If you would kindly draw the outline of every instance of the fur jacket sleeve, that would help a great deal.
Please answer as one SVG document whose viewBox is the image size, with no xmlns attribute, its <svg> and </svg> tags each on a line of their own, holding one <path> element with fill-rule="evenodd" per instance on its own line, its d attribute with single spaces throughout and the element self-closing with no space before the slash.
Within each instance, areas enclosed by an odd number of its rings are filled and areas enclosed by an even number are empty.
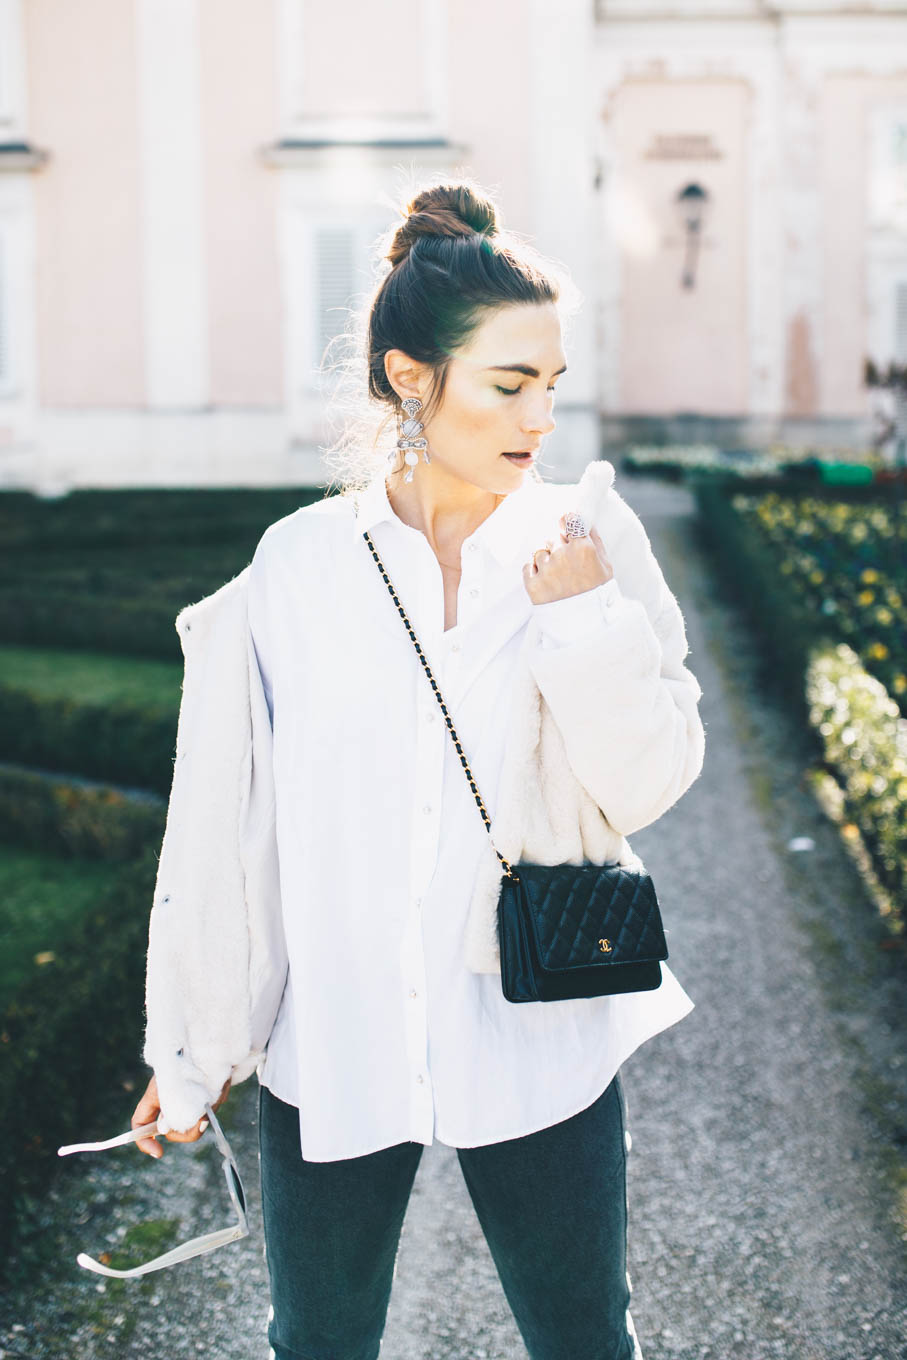
<svg viewBox="0 0 907 1360">
<path fill-rule="evenodd" d="M 146 1026 L 143 1056 L 157 1076 L 161 1113 L 160 1125 L 185 1132 L 219 1095 L 228 1076 L 237 1084 L 253 1073 L 262 1058 L 285 985 L 288 964 L 280 903 L 270 717 L 247 620 L 247 569 L 207 598 L 182 610 L 176 621 L 185 660 L 173 779 L 150 916 L 146 974 Z"/>
<path fill-rule="evenodd" d="M 700 773 L 704 759 L 704 730 L 697 708 L 702 689 L 684 662 L 688 649 L 682 613 L 664 578 L 640 518 L 612 486 L 613 466 L 603 461 L 598 482 L 599 495 L 591 512 L 614 570 L 615 585 L 599 625 L 578 641 L 552 648 L 534 647 L 529 654 L 532 674 L 562 736 L 572 770 L 617 833 L 626 836 L 655 821 L 677 801 Z"/>
</svg>

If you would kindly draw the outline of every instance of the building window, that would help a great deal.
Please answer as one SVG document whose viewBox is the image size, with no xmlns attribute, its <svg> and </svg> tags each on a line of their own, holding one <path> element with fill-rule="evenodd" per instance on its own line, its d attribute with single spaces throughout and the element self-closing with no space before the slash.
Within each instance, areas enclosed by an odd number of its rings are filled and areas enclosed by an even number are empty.
<svg viewBox="0 0 907 1360">
<path fill-rule="evenodd" d="M 894 299 L 894 361 L 899 364 L 907 364 L 907 279 L 897 281 L 895 286 Z"/>
<path fill-rule="evenodd" d="M 25 103 L 24 52 L 22 32 L 21 0 L 0 0 L 0 142 L 14 142 L 25 140 Z"/>
<path fill-rule="evenodd" d="M 314 232 L 314 256 L 317 285 L 316 314 L 314 318 L 316 361 L 321 361 L 331 340 L 346 329 L 348 311 L 356 284 L 354 275 L 355 231 L 349 227 L 321 227 Z"/>
<path fill-rule="evenodd" d="M 869 191 L 870 225 L 872 230 L 893 233 L 907 242 L 907 103 L 879 105 L 870 111 Z"/>
<path fill-rule="evenodd" d="M 10 326 L 10 301 L 7 262 L 7 242 L 4 233 L 0 227 L 0 396 L 7 394 L 12 386 Z"/>
<path fill-rule="evenodd" d="M 381 5 L 365 6 L 358 0 L 335 0 L 325 7 L 310 0 L 280 0 L 280 32 L 281 138 L 292 141 L 363 142 L 434 139 L 446 136 L 446 70 L 444 40 L 447 0 L 385 0 Z"/>
</svg>

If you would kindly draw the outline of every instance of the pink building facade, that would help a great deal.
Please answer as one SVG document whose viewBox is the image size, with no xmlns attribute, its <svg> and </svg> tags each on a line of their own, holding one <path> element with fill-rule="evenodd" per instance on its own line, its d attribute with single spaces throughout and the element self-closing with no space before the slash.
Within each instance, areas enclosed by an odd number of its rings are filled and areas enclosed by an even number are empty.
<svg viewBox="0 0 907 1360">
<path fill-rule="evenodd" d="M 907 361 L 907 6 L 718 1 L 552 0 L 419 0 L 321 5 L 302 0 L 0 0 L 0 486 L 59 491 L 75 485 L 255 484 L 322 480 L 319 447 L 329 438 L 331 385 L 320 368 L 326 347 L 373 282 L 372 246 L 420 175 L 469 173 L 496 193 L 508 225 L 567 267 L 585 300 L 565 336 L 570 363 L 547 456 L 569 478 L 604 447 L 665 434 L 730 442 L 866 442 L 871 402 L 862 382 L 864 359 Z"/>
</svg>

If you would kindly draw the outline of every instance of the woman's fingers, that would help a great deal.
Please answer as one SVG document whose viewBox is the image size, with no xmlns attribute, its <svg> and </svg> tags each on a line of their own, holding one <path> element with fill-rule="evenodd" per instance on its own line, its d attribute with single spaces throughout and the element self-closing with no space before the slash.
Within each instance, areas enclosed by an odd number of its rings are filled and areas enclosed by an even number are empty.
<svg viewBox="0 0 907 1360">
<path fill-rule="evenodd" d="M 160 1113 L 160 1108 L 157 1090 L 156 1078 L 152 1076 L 145 1091 L 140 1099 L 132 1116 L 130 1125 L 132 1129 L 151 1123 L 157 1119 Z M 151 1136 L 136 1140 L 135 1146 L 142 1152 L 156 1158 L 160 1158 L 163 1154 L 163 1150 L 157 1142 L 155 1136 Z"/>
<path fill-rule="evenodd" d="M 165 1136 L 169 1141 L 184 1143 L 197 1141 L 202 1135 L 209 1125 L 209 1121 L 206 1116 L 202 1116 L 192 1128 L 186 1131 L 169 1130 Z"/>
<path fill-rule="evenodd" d="M 183 1143 L 197 1141 L 204 1133 L 210 1122 L 204 1114 L 191 1129 L 185 1131 L 169 1130 L 165 1133 L 136 1140 L 135 1146 L 141 1151 L 156 1158 L 163 1156 L 163 1149 L 155 1139 L 165 1137 L 168 1141 Z M 157 1089 L 156 1079 L 153 1075 L 131 1118 L 131 1128 L 136 1128 L 157 1120 L 161 1112 Z M 212 1107 L 216 1112 L 226 1100 L 231 1086 L 232 1078 L 228 1078 L 223 1087 L 220 1095 Z"/>
</svg>

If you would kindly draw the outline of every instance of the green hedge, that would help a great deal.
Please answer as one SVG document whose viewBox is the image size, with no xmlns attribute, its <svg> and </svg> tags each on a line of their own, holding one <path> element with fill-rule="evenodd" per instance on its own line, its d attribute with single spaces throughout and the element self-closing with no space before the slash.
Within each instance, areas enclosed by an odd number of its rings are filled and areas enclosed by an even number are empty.
<svg viewBox="0 0 907 1360">
<path fill-rule="evenodd" d="M 881 682 L 866 671 L 855 651 L 844 642 L 815 652 L 807 671 L 806 691 L 812 725 L 822 739 L 826 762 L 843 793 L 845 814 L 860 830 L 880 880 L 896 901 L 907 902 L 907 721 Z"/>
<path fill-rule="evenodd" d="M 878 678 L 870 675 L 857 652 L 841 640 L 843 610 L 824 611 L 811 596 L 799 590 L 793 573 L 785 574 L 778 544 L 769 540 L 754 517 L 733 508 L 739 489 L 699 484 L 696 489 L 701 537 L 715 553 L 716 572 L 743 605 L 758 631 L 765 650 L 764 681 L 791 706 L 815 741 L 817 762 L 829 771 L 842 792 L 847 816 L 859 829 L 874 869 L 882 885 L 897 898 L 907 886 L 907 769 L 904 749 L 906 720 L 900 716 L 898 702 Z M 794 554 L 803 556 L 806 576 L 820 572 L 808 550 L 816 537 L 816 496 L 811 490 L 809 497 L 793 503 L 791 532 L 795 538 Z M 840 578 L 843 590 L 852 590 L 862 559 L 843 572 L 837 558 L 822 571 L 826 593 Z M 873 530 L 871 517 L 864 535 L 854 535 L 857 553 L 868 551 Z M 865 513 L 890 529 L 890 519 L 868 506 Z M 834 552 L 830 534 L 818 534 L 825 552 Z M 854 522 L 848 511 L 842 518 L 846 526 Z"/>
<path fill-rule="evenodd" d="M 769 564 L 771 575 L 796 606 L 801 618 L 826 621 L 823 626 L 811 624 L 815 632 L 826 631 L 830 639 L 851 643 L 864 665 L 907 710 L 907 508 L 886 497 L 864 505 L 844 498 L 767 491 L 732 495 L 728 505 L 747 541 L 755 538 L 755 553 Z"/>
<path fill-rule="evenodd" d="M 245 490 L 81 491 L 51 502 L 20 491 L 0 494 L 0 639 L 17 643 L 97 650 L 177 661 L 181 655 L 173 621 L 181 608 L 213 592 L 247 565 L 264 530 L 274 521 L 324 497 L 323 488 Z"/>
<path fill-rule="evenodd" d="M 194 597 L 188 592 L 176 600 L 108 599 L 78 593 L 44 592 L 37 582 L 24 590 L 0 590 L 0 639 L 18 644 L 92 650 L 172 661 L 181 661 L 182 653 L 174 623 L 178 611 Z M 194 598 L 201 598 L 210 591 L 202 588 Z"/>
<path fill-rule="evenodd" d="M 50 771 L 70 770 L 115 783 L 139 787 L 169 797 L 173 776 L 178 708 L 148 708 L 126 702 L 107 704 L 78 703 L 68 699 L 37 696 L 9 685 L 0 685 L 0 754 L 4 760 Z"/>
<path fill-rule="evenodd" d="M 302 506 L 324 499 L 324 487 L 303 486 L 284 488 L 257 488 L 121 490 L 76 490 L 60 498 L 48 499 L 23 491 L 4 491 L 0 497 L 0 539 L 5 551 L 19 552 L 29 547 L 76 549 L 166 544 L 178 547 L 189 544 L 233 544 L 237 551 L 251 551 L 267 526 Z"/>
<path fill-rule="evenodd" d="M 60 1165 L 55 1148 L 65 1143 L 84 1140 L 87 1130 L 104 1130 L 108 1119 L 122 1118 L 124 1084 L 148 1081 L 148 1073 L 141 1057 L 144 1023 L 144 978 L 148 922 L 157 865 L 156 853 L 151 848 L 136 862 L 112 872 L 110 891 L 67 933 L 66 948 L 17 991 L 0 1016 L 0 1192 L 0 1272 L 14 1242 L 14 1223 Z"/>
<path fill-rule="evenodd" d="M 718 486 L 699 482 L 695 487 L 698 510 L 697 528 L 702 540 L 716 553 L 720 577 L 729 592 L 741 602 L 761 634 L 766 646 L 766 662 L 763 677 L 767 685 L 790 699 L 801 722 L 808 722 L 808 708 L 803 687 L 805 674 L 813 648 L 831 644 L 838 640 L 828 619 L 805 607 L 792 591 L 755 526 L 734 510 L 731 502 L 736 487 Z"/>
<path fill-rule="evenodd" d="M 166 804 L 163 798 L 139 798 L 110 787 L 81 784 L 23 769 L 0 766 L 0 842 L 40 850 L 50 854 L 123 862 L 134 859 L 152 844 L 160 845 L 165 827 Z"/>
<path fill-rule="evenodd" d="M 817 453 L 778 445 L 761 448 L 724 449 L 710 444 L 667 444 L 663 445 L 636 445 L 629 448 L 622 458 L 622 470 L 631 474 L 655 475 L 675 481 L 691 478 L 744 479 L 825 483 L 836 485 L 859 486 L 896 480 L 894 471 L 885 467 L 877 451 L 824 450 Z"/>
</svg>

